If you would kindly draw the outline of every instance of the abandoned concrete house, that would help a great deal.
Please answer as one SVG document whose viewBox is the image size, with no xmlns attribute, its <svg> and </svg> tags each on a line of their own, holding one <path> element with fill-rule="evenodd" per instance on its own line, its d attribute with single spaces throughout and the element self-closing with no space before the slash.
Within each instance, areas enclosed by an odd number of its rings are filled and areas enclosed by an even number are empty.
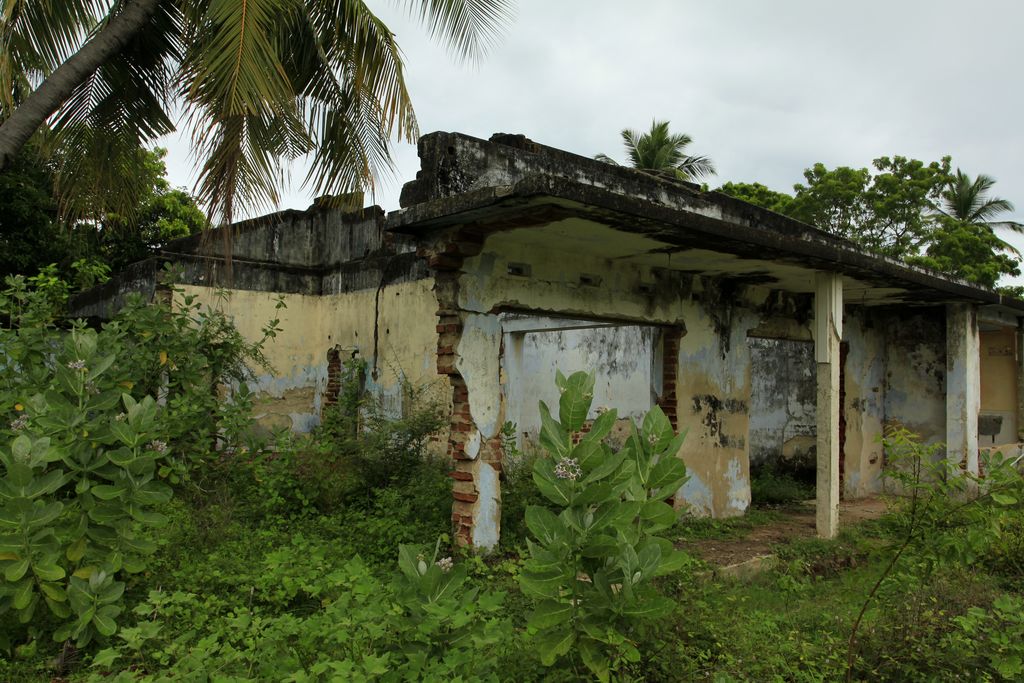
<svg viewBox="0 0 1024 683">
<path fill-rule="evenodd" d="M 884 424 L 898 422 L 931 442 L 945 442 L 947 457 L 976 473 L 980 447 L 1015 448 L 1024 425 L 1021 397 L 1024 302 L 860 251 L 847 241 L 727 196 L 536 144 L 522 136 L 496 135 L 486 141 L 459 134 L 433 133 L 420 140 L 421 171 L 402 189 L 401 209 L 387 214 L 376 206 L 352 214 L 330 209 L 289 210 L 232 226 L 230 281 L 220 239 L 187 238 L 167 245 L 161 256 L 139 263 L 76 301 L 78 315 L 105 317 L 133 290 L 153 294 L 164 261 L 181 264 L 184 290 L 214 304 L 214 287 L 229 288 L 222 305 L 243 332 L 256 337 L 282 294 L 288 306 L 280 314 L 283 331 L 266 350 L 276 373 L 258 379 L 260 421 L 309 431 L 336 395 L 341 360 L 358 355 L 371 367 L 367 387 L 400 412 L 403 381 L 429 386 L 449 409 L 450 422 L 441 442 L 453 460 L 453 522 L 460 541 L 487 548 L 498 541 L 502 460 L 500 429 L 510 422 L 525 441 L 539 428 L 538 398 L 557 404 L 554 371 L 596 370 L 595 406 L 615 407 L 623 418 L 640 416 L 657 403 L 687 437 L 680 453 L 691 475 L 674 500 L 695 513 L 722 517 L 743 514 L 750 502 L 750 467 L 772 459 L 811 457 L 816 466 L 818 534 L 835 535 L 839 500 L 877 493 L 885 458 L 879 439 Z"/>
</svg>

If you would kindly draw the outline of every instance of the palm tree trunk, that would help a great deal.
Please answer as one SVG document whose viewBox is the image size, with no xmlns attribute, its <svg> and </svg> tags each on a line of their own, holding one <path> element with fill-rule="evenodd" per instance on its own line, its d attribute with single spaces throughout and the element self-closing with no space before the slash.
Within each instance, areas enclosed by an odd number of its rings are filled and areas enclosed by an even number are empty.
<svg viewBox="0 0 1024 683">
<path fill-rule="evenodd" d="M 129 0 L 121 12 L 109 20 L 106 26 L 89 40 L 73 55 L 50 74 L 0 126 L 0 172 L 20 150 L 38 128 L 70 97 L 74 90 L 105 62 L 124 48 L 127 44 L 151 20 L 161 0 Z"/>
</svg>

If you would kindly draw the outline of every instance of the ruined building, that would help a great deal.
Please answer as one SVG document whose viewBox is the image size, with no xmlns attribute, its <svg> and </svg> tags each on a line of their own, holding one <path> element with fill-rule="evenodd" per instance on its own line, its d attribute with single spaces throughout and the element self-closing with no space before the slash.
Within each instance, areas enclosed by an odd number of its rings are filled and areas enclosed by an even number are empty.
<svg viewBox="0 0 1024 683">
<path fill-rule="evenodd" d="M 878 439 L 885 423 L 898 422 L 932 442 L 947 443 L 947 457 L 976 472 L 980 447 L 1015 444 L 1019 441 L 1023 302 L 858 250 L 847 241 L 727 196 L 539 145 L 520 136 L 496 135 L 488 142 L 459 134 L 433 133 L 420 140 L 421 171 L 402 189 L 401 209 L 387 214 L 376 206 L 352 214 L 329 209 L 289 210 L 233 226 L 229 281 L 221 240 L 183 239 L 77 300 L 78 315 L 107 316 L 129 291 L 154 292 L 157 272 L 168 259 L 184 268 L 184 289 L 212 303 L 214 286 L 229 287 L 224 306 L 244 333 L 257 337 L 279 294 L 286 298 L 281 333 L 266 350 L 277 372 L 258 380 L 260 421 L 308 431 L 337 390 L 340 361 L 358 355 L 372 368 L 367 387 L 397 411 L 402 409 L 401 379 L 430 386 L 451 410 L 443 443 L 453 460 L 453 521 L 460 540 L 486 547 L 498 541 L 502 461 L 500 430 L 509 421 L 524 440 L 538 429 L 537 400 L 556 402 L 554 371 L 596 370 L 595 406 L 616 407 L 622 416 L 639 416 L 657 403 L 677 428 L 690 430 L 680 453 L 692 476 L 674 499 L 696 513 L 723 517 L 744 513 L 750 502 L 750 461 L 810 454 L 816 463 L 819 534 L 836 534 L 838 499 L 877 492 L 885 457 Z"/>
</svg>

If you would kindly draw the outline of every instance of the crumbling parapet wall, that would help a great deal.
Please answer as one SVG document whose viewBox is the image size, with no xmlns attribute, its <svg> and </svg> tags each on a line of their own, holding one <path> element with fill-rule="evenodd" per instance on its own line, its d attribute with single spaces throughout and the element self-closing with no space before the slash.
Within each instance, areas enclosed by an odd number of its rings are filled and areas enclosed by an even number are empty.
<svg viewBox="0 0 1024 683">
<path fill-rule="evenodd" d="M 273 370 L 254 369 L 257 425 L 266 431 L 285 427 L 304 432 L 318 425 L 323 405 L 339 387 L 329 376 L 329 354 L 336 362 L 357 356 L 368 365 L 367 389 L 396 415 L 403 410 L 403 383 L 443 385 L 435 371 L 436 343 L 433 285 L 426 264 L 417 257 L 410 238 L 386 232 L 383 213 L 377 206 L 354 212 L 326 209 L 282 212 L 167 244 L 159 257 L 136 264 L 106 284 L 76 298 L 72 303 L 73 314 L 104 319 L 113 316 L 131 290 L 152 298 L 167 262 L 176 274 L 174 285 L 203 305 L 218 308 L 230 316 L 246 339 L 261 340 L 266 322 L 279 318 L 281 331 L 266 343 L 263 351 Z M 447 389 L 438 387 L 433 396 L 442 396 L 445 408 L 450 404 Z M 224 258 L 225 249 L 230 249 L 231 259 Z M 277 309 L 279 298 L 286 307 Z"/>
</svg>

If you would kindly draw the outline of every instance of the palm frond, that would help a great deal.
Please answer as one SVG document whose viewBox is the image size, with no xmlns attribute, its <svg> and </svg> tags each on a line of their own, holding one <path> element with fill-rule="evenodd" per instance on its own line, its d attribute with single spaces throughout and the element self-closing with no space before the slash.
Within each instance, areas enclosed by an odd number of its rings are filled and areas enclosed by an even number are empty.
<svg viewBox="0 0 1024 683">
<path fill-rule="evenodd" d="M 1024 224 L 1013 221 L 996 221 L 987 223 L 988 227 L 994 230 L 1007 230 L 1019 234 L 1024 234 Z"/>
<path fill-rule="evenodd" d="M 687 156 L 680 164 L 676 166 L 677 170 L 684 174 L 687 180 L 699 181 L 704 179 L 717 173 L 713 163 L 707 156 Z"/>
<path fill-rule="evenodd" d="M 0 98 L 0 112 L 9 113 L 16 103 L 16 93 L 35 86 L 77 50 L 86 36 L 100 20 L 110 12 L 115 3 L 101 0 L 6 0 L 0 7 Z"/>
<path fill-rule="evenodd" d="M 53 166 L 54 189 L 61 221 L 69 225 L 81 220 L 97 222 L 109 214 L 118 214 L 127 225 L 134 225 L 141 202 L 152 190 L 146 174 L 141 170 L 147 162 L 146 152 L 129 129 L 113 130 L 93 127 L 87 124 L 75 124 L 54 135 L 51 141 L 49 163 Z"/>
<path fill-rule="evenodd" d="M 50 145 L 55 163 L 55 189 L 63 217 L 71 221 L 86 218 L 100 220 L 105 213 L 117 213 L 131 224 L 146 188 L 139 185 L 138 165 L 144 162 L 146 144 L 175 129 L 168 114 L 174 65 L 180 57 L 180 19 L 173 7 L 163 6 L 154 15 L 143 33 L 129 42 L 122 52 L 106 62 L 76 89 L 53 119 Z M 108 17 L 93 28 L 100 31 Z"/>
<path fill-rule="evenodd" d="M 433 38 L 440 40 L 457 57 L 475 62 L 481 59 L 496 43 L 501 35 L 503 27 L 511 17 L 513 4 L 510 0 L 406 0 L 405 4 L 409 15 L 417 16 Z"/>
<path fill-rule="evenodd" d="M 305 65 L 317 71 L 303 94 L 303 108 L 316 149 L 305 185 L 313 188 L 315 194 L 347 194 L 363 188 L 373 191 L 375 179 L 392 172 L 390 141 L 391 137 L 413 141 L 418 135 L 418 128 L 404 77 L 404 67 L 399 49 L 390 30 L 359 0 L 343 0 L 336 15 L 332 1 L 310 3 L 310 29 L 305 36 L 316 48 L 302 47 L 301 52 L 321 55 L 319 62 Z"/>
<path fill-rule="evenodd" d="M 1014 211 L 1014 205 L 1006 199 L 987 196 L 997 181 L 992 177 L 981 173 L 973 179 L 958 168 L 949 185 L 942 194 L 943 204 L 937 209 L 942 213 L 962 223 L 981 225 L 991 225 L 1000 214 Z"/>
<path fill-rule="evenodd" d="M 194 49 L 188 54 L 184 67 L 188 81 L 185 100 L 213 107 L 225 118 L 263 113 L 267 109 L 273 110 L 293 108 L 294 92 L 271 37 L 276 35 L 277 25 L 296 5 L 289 0 L 209 0 L 202 15 L 195 17 L 197 40 L 192 43 Z"/>
</svg>

